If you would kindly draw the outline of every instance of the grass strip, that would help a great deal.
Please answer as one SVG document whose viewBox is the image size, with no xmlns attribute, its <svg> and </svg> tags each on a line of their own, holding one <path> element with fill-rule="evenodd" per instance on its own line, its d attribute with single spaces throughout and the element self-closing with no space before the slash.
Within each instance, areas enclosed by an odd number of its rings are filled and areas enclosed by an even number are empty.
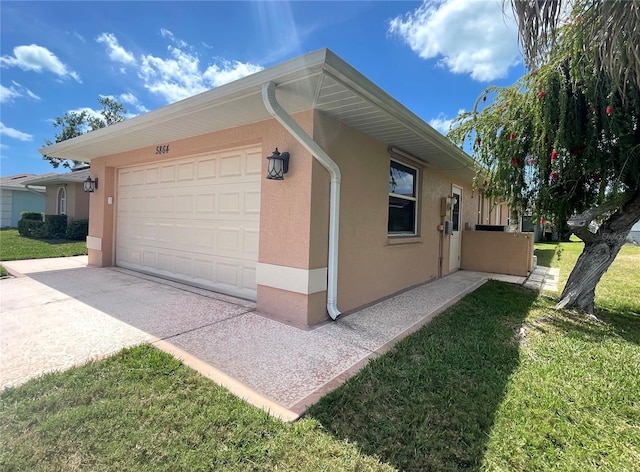
<svg viewBox="0 0 640 472">
<path fill-rule="evenodd" d="M 553 301 L 518 286 L 489 282 L 418 332 L 407 338 L 388 354 L 372 362 L 355 377 L 311 408 L 309 413 L 337 437 L 356 444 L 364 453 L 377 456 L 401 470 L 432 470 L 445 471 L 468 470 L 636 470 L 640 460 L 640 318 L 615 315 L 598 322 L 579 315 L 553 310 Z"/>
<path fill-rule="evenodd" d="M 16 229 L 2 229 L 0 232 L 0 261 L 20 260 L 83 255 L 87 254 L 86 241 L 57 240 L 43 240 L 21 237 Z"/>
<path fill-rule="evenodd" d="M 337 440 L 324 432 L 315 420 L 307 419 L 294 423 L 284 423 L 249 405 L 154 347 L 146 345 L 122 351 L 113 357 L 62 373 L 45 375 L 22 386 L 3 391 L 0 396 L 0 469 L 4 471 L 87 470 L 113 471 L 216 470 L 234 471 L 263 470 L 311 471 L 328 470 L 388 471 L 392 468 L 360 453 L 353 445 Z"/>
</svg>

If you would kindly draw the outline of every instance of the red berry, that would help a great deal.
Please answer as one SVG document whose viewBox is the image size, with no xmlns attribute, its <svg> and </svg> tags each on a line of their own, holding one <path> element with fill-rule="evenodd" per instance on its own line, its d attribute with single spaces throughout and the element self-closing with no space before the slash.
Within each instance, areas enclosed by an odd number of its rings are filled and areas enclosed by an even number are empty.
<svg viewBox="0 0 640 472">
<path fill-rule="evenodd" d="M 544 97 L 545 96 L 545 92 L 542 90 L 541 89 L 538 93 L 538 98 L 540 98 L 540 99 Z"/>
<path fill-rule="evenodd" d="M 557 173 L 556 171 L 552 171 L 550 175 L 550 176 L 552 180 L 556 180 L 557 178 Z"/>
<path fill-rule="evenodd" d="M 520 163 L 520 159 L 516 157 L 512 157 L 511 160 L 512 165 L 519 165 Z"/>
<path fill-rule="evenodd" d="M 613 112 L 613 110 L 614 110 L 612 106 L 608 106 L 606 109 L 606 113 L 609 117 Z"/>
<path fill-rule="evenodd" d="M 533 165 L 535 161 L 533 157 L 532 156 L 529 160 L 529 164 L 532 165 Z"/>
<path fill-rule="evenodd" d="M 515 135 L 514 133 L 510 133 L 509 138 L 510 140 L 514 140 L 515 139 Z"/>
<path fill-rule="evenodd" d="M 557 158 L 557 153 L 554 149 L 554 151 L 552 151 L 551 156 L 551 160 L 556 160 Z"/>
</svg>

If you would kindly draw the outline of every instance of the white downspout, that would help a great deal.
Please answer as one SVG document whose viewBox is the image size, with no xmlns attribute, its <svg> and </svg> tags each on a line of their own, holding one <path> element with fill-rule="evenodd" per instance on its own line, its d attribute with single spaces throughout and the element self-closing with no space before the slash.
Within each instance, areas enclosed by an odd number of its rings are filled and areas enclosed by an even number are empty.
<svg viewBox="0 0 640 472">
<path fill-rule="evenodd" d="M 337 307 L 338 246 L 339 230 L 340 190 L 341 175 L 339 167 L 299 124 L 284 110 L 276 100 L 275 91 L 275 84 L 271 82 L 265 82 L 262 88 L 262 96 L 264 104 L 269 113 L 317 160 L 330 172 L 330 206 L 329 229 L 328 268 L 327 308 L 329 316 L 335 321 L 341 314 Z"/>
</svg>

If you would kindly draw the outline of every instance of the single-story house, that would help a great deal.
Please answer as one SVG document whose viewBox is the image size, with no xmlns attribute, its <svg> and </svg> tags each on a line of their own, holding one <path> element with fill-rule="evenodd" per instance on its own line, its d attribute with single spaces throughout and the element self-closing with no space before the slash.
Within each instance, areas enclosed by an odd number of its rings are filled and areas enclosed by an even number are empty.
<svg viewBox="0 0 640 472">
<path fill-rule="evenodd" d="M 70 172 L 64 173 L 50 173 L 32 177 L 25 180 L 23 184 L 29 188 L 35 185 L 40 186 L 45 188 L 45 214 L 66 214 L 69 222 L 78 219 L 89 219 L 89 193 L 84 192 L 83 187 L 83 182 L 90 176 L 90 170 L 88 166 L 83 166 L 74 169 Z"/>
<path fill-rule="evenodd" d="M 328 49 L 323 49 L 117 124 L 39 150 L 45 155 L 91 162 L 91 177 L 100 183 L 90 198 L 89 265 L 119 266 L 256 301 L 259 313 L 299 326 L 312 325 L 453 272 L 461 267 L 462 238 L 478 223 L 478 193 L 471 189 L 476 167 L 470 156 Z M 285 152 L 289 157 L 287 174 L 282 171 Z"/>
<path fill-rule="evenodd" d="M 40 212 L 44 212 L 45 208 L 45 188 L 38 186 L 26 188 L 23 184 L 24 180 L 38 176 L 35 174 L 19 174 L 0 178 L 0 200 L 1 214 L 0 227 L 5 228 L 16 228 L 23 211 Z"/>
<path fill-rule="evenodd" d="M 640 221 L 638 221 L 632 228 L 627 238 L 627 240 L 631 243 L 636 244 L 640 244 Z"/>
</svg>

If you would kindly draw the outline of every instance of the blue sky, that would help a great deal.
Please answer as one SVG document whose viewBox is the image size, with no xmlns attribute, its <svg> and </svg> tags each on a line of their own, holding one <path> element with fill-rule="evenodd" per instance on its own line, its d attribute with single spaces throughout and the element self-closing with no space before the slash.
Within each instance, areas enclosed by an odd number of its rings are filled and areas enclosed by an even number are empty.
<svg viewBox="0 0 640 472">
<path fill-rule="evenodd" d="M 5 176 L 21 173 L 45 173 L 55 171 L 37 152 L 47 139 L 54 140 L 52 120 L 70 110 L 99 109 L 98 96 L 110 96 L 123 103 L 132 117 L 323 47 L 329 48 L 427 122 L 443 132 L 460 110 L 469 110 L 487 85 L 508 85 L 524 72 L 513 18 L 502 15 L 501 0 L 430 0 L 423 2 L 300 2 L 296 1 L 256 2 L 1 2 L 0 74 L 0 175 Z"/>
</svg>

